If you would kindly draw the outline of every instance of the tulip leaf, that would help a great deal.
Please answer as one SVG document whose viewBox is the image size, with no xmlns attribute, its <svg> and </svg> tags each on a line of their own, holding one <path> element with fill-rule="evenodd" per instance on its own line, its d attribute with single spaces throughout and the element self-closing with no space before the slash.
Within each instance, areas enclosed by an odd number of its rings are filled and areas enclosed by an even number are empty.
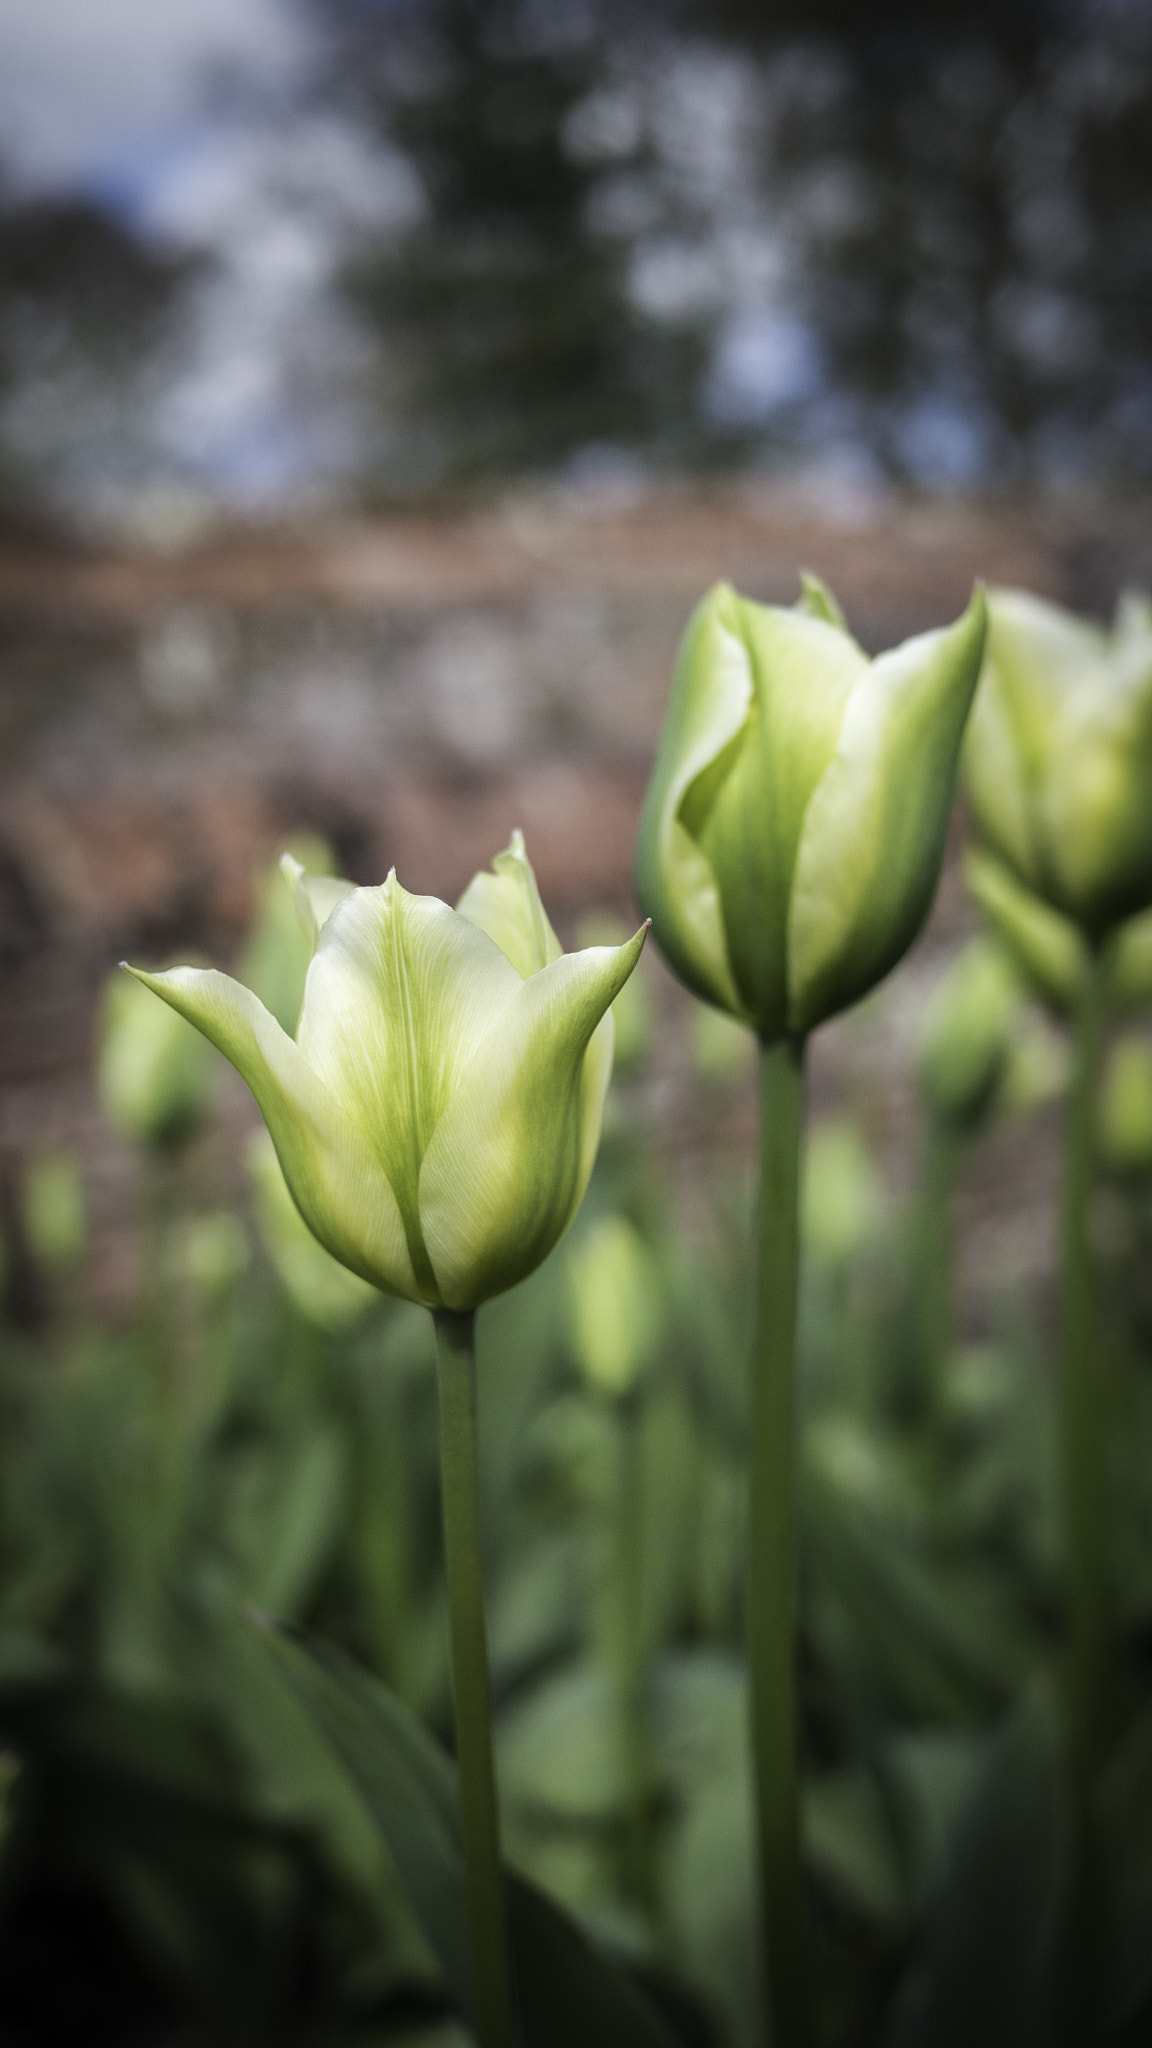
<svg viewBox="0 0 1152 2048">
<path fill-rule="evenodd" d="M 1046 1692 L 1038 1688 L 1014 1713 L 994 1742 L 958 1833 L 953 1855 L 930 1918 L 922 1961 L 911 1996 L 894 2037 L 893 2048 L 966 2048 L 977 2040 L 985 2048 L 1021 2048 L 1047 2040 L 1060 1930 L 1063 1916 L 1067 1844 L 1058 1717 Z"/>
<path fill-rule="evenodd" d="M 423 1728 L 396 1699 L 329 1645 L 269 1634 L 268 1648 L 291 1692 L 338 1755 L 387 1846 L 460 2011 L 470 2011 L 462 1857 L 459 1844 L 454 1771 Z M 510 1873 L 506 1878 L 508 1920 L 525 2048 L 666 2048 L 675 2048 L 674 2038 L 641 1990 L 618 1966 L 594 1948 L 577 1924 L 527 1880 Z"/>
</svg>

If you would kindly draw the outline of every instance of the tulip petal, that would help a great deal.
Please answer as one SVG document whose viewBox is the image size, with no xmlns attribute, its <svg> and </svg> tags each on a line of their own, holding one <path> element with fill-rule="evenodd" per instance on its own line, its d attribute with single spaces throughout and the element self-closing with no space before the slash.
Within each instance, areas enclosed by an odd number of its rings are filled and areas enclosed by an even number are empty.
<svg viewBox="0 0 1152 2048">
<path fill-rule="evenodd" d="M 949 629 L 917 636 L 868 665 L 846 704 L 836 751 L 811 796 L 800 836 L 789 914 L 788 937 L 789 1029 L 801 1033 L 860 998 L 901 958 L 926 917 L 937 884 L 953 802 L 958 752 L 979 672 L 985 633 L 985 599 L 977 589 L 964 616 Z"/>
<path fill-rule="evenodd" d="M 1089 951 L 1077 925 L 1023 884 L 1005 863 L 985 851 L 973 849 L 966 858 L 965 877 L 969 890 L 986 913 L 1040 995 L 1061 1012 L 1074 1010 L 1088 970 Z"/>
<path fill-rule="evenodd" d="M 286 852 L 281 857 L 279 865 L 282 874 L 292 889 L 299 922 L 314 952 L 322 929 L 338 903 L 351 893 L 355 885 L 340 878 L 324 875 L 310 875 L 292 855 Z"/>
<path fill-rule="evenodd" d="M 787 1027 L 788 920 L 795 861 L 809 801 L 836 748 L 846 705 L 856 684 L 869 672 L 866 656 L 847 632 L 807 608 L 770 607 L 739 599 L 738 618 L 753 675 L 753 703 L 739 749 L 734 749 L 722 775 L 700 776 L 680 807 L 717 877 L 732 972 L 744 1005 L 763 1035 L 771 1036 Z"/>
<path fill-rule="evenodd" d="M 683 802 L 695 783 L 724 753 L 745 725 L 754 695 L 751 665 L 740 627 L 740 601 L 729 585 L 719 584 L 701 601 L 690 620 L 679 655 L 670 701 L 639 830 L 636 865 L 636 890 L 642 909 L 652 920 L 660 946 L 677 973 L 704 999 L 739 1015 L 746 1013 L 731 970 L 717 884 L 707 857 L 682 817 Z"/>
<path fill-rule="evenodd" d="M 398 1199 L 416 1272 L 431 1285 L 420 1227 L 418 1197 L 421 1160 L 446 1107 L 475 1051 L 522 982 L 515 967 L 487 935 L 436 898 L 411 895 L 392 876 L 381 887 L 357 889 L 338 906 L 324 926 L 307 978 L 298 1038 L 302 1054 L 373 1148 Z"/>
<path fill-rule="evenodd" d="M 197 1027 L 231 1061 L 251 1089 L 265 1119 L 285 1177 L 302 1216 L 322 1245 L 346 1266 L 385 1291 L 418 1301 L 436 1301 L 416 1280 L 397 1200 L 377 1156 L 296 1046 L 250 990 L 215 970 L 179 968 L 155 975 L 129 968 L 136 978 Z"/>
<path fill-rule="evenodd" d="M 611 1052 L 611 1021 L 606 1012 L 639 958 L 645 935 L 644 928 L 620 948 L 593 948 L 560 958 L 520 985 L 476 1051 L 431 1139 L 420 1176 L 420 1214 L 423 1233 L 442 1297 L 449 1308 L 468 1309 L 515 1284 L 541 1262 L 567 1228 L 581 1200 L 594 1161 Z"/>
<path fill-rule="evenodd" d="M 489 935 L 525 980 L 562 955 L 563 950 L 544 909 L 533 870 L 528 860 L 522 831 L 513 830 L 509 847 L 493 859 L 491 871 L 477 872 L 456 905 L 457 913 Z"/>
</svg>

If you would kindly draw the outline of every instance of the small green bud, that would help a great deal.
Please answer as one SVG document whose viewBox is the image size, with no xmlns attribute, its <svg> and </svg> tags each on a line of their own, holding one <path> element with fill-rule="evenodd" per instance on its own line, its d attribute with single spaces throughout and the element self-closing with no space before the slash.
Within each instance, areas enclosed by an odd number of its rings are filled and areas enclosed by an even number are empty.
<svg viewBox="0 0 1152 2048">
<path fill-rule="evenodd" d="M 210 1045 L 183 1017 L 150 1001 L 140 983 L 119 972 L 110 977 L 105 990 L 96 1075 L 98 1096 L 107 1119 L 123 1136 L 158 1149 L 174 1147 L 192 1136 L 207 1118 L 215 1064 Z"/>
<path fill-rule="evenodd" d="M 1144 1039 L 1129 1037 L 1118 1042 L 1111 1053 L 1104 1076 L 1099 1115 L 1099 1147 L 1107 1164 L 1120 1173 L 1139 1177 L 1152 1171 L 1152 1046 Z"/>
<path fill-rule="evenodd" d="M 692 1003 L 689 1025 L 689 1044 L 692 1066 L 697 1078 L 709 1087 L 722 1088 L 733 1086 L 749 1074 L 754 1064 L 755 1041 L 746 1025 L 736 1018 L 700 1000 Z"/>
<path fill-rule="evenodd" d="M 87 1211 L 79 1165 L 72 1152 L 61 1149 L 35 1155 L 26 1165 L 23 1187 L 23 1221 L 27 1240 L 35 1258 L 50 1271 L 65 1272 L 77 1264 L 86 1250 L 88 1231 Z"/>
<path fill-rule="evenodd" d="M 806 1150 L 803 1195 L 804 1242 L 810 1252 L 833 1268 L 849 1263 L 875 1233 L 883 1204 L 883 1193 L 876 1168 L 862 1135 L 854 1124 L 838 1117 L 815 1125 Z"/>
<path fill-rule="evenodd" d="M 984 648 L 984 601 L 979 591 L 953 628 L 920 636 L 871 661 L 845 629 L 834 599 L 809 577 L 795 609 L 755 604 L 720 584 L 700 603 L 685 634 L 638 838 L 636 872 L 638 897 L 672 966 L 698 995 L 754 1027 L 765 1040 L 802 1033 L 858 1000 L 898 962 L 920 929 L 937 885 L 951 811 L 958 752 Z"/>
<path fill-rule="evenodd" d="M 380 888 L 347 888 L 285 864 L 315 946 L 295 1041 L 248 989 L 220 973 L 189 968 L 136 977 L 213 1041 L 248 1082 L 264 1115 L 289 1189 L 306 1223 L 332 1256 L 378 1288 L 434 1308 L 471 1309 L 531 1273 L 567 1229 L 582 1198 L 595 1156 L 612 1059 L 613 1025 L 607 1011 L 640 957 L 644 929 L 623 946 L 564 955 L 541 904 L 520 833 L 488 872 L 475 877 L 455 910 L 434 898 L 409 895 L 391 874 Z"/>
<path fill-rule="evenodd" d="M 1018 881 L 1096 941 L 1133 914 L 1152 906 L 1152 620 L 1146 600 L 1122 600 L 1111 632 L 1023 591 L 990 592 L 987 649 L 964 751 L 966 785 L 974 818 L 983 837 Z"/>
<path fill-rule="evenodd" d="M 585 1379 L 596 1391 L 616 1397 L 629 1393 L 651 1361 L 660 1339 L 662 1320 L 658 1279 L 653 1258 L 633 1225 L 622 1216 L 601 1217 L 572 1249 L 568 1258 L 568 1289 L 574 1350 Z"/>
<path fill-rule="evenodd" d="M 1014 1024 L 1022 999 L 1020 979 L 1003 947 L 984 937 L 972 940 L 953 961 L 936 988 L 922 1030 L 917 1064 L 919 1084 L 931 1114 L 941 1123 L 960 1131 L 975 1129 L 994 1101 L 1006 1072 L 1010 1054 Z"/>
<path fill-rule="evenodd" d="M 247 1269 L 250 1259 L 248 1240 L 240 1220 L 227 1209 L 181 1218 L 167 1248 L 167 1263 L 172 1279 L 189 1286 L 196 1294 L 209 1299 L 225 1294 Z"/>
<path fill-rule="evenodd" d="M 347 1329 L 360 1321 L 379 1296 L 375 1288 L 330 1255 L 304 1222 L 284 1178 L 274 1146 L 266 1131 L 255 1133 L 247 1150 L 247 1162 L 255 1198 L 255 1215 L 261 1241 L 282 1286 L 304 1320 L 332 1333 Z"/>
</svg>

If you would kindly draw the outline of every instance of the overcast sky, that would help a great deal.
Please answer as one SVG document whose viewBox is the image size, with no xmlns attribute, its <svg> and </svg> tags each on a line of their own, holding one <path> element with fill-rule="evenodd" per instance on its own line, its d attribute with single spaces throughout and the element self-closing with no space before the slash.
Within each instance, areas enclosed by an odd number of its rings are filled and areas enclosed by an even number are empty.
<svg viewBox="0 0 1152 2048">
<path fill-rule="evenodd" d="M 10 180 L 44 189 L 84 183 L 118 194 L 130 203 L 151 170 L 195 143 L 211 120 L 211 82 L 226 70 L 274 96 L 290 84 L 306 53 L 305 31 L 289 0 L 0 0 L 0 162 Z"/>
</svg>

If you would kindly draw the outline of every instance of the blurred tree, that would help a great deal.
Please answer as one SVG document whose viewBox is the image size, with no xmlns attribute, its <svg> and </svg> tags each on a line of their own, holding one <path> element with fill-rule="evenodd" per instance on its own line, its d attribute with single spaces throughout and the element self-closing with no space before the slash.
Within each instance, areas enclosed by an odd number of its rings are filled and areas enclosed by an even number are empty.
<svg viewBox="0 0 1152 2048">
<path fill-rule="evenodd" d="M 431 0 L 423 7 L 390 5 L 388 0 L 328 0 L 323 12 L 336 34 L 334 74 L 359 111 L 405 152 L 420 177 L 427 213 L 398 244 L 366 252 L 350 271 L 347 288 L 385 342 L 379 373 L 387 412 L 398 420 L 398 438 L 385 449 L 389 481 L 452 483 L 556 466 L 588 446 L 684 456 L 697 409 L 692 401 L 706 354 L 706 334 L 698 329 L 670 330 L 645 321 L 628 296 L 626 248 L 589 228 L 588 211 L 598 167 L 567 145 L 565 123 L 598 82 L 605 52 L 588 18 L 561 7 L 550 17 L 510 0 Z"/>
</svg>

